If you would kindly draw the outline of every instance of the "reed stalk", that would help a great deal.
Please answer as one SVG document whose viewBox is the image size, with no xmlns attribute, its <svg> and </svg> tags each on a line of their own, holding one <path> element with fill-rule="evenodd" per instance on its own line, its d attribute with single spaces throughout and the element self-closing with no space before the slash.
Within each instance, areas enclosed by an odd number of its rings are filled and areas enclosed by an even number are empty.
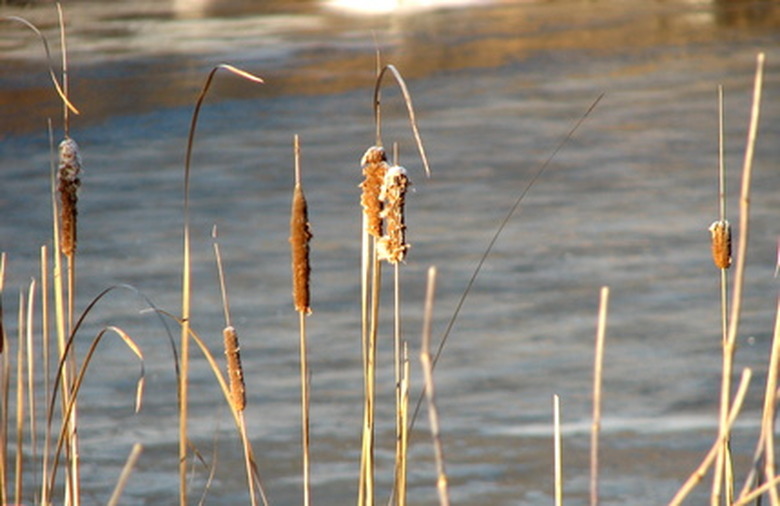
<svg viewBox="0 0 780 506">
<path fill-rule="evenodd" d="M 10 381 L 10 365 L 8 349 L 7 348 L 3 306 L 5 279 L 6 253 L 0 251 L 0 504 L 6 504 L 8 500 L 7 486 L 8 480 L 7 460 L 8 450 L 7 446 L 8 440 L 8 417 Z"/>
<path fill-rule="evenodd" d="M 431 435 L 433 443 L 436 466 L 437 478 L 436 485 L 440 506 L 449 506 L 448 480 L 447 475 L 436 404 L 435 389 L 431 356 L 430 351 L 430 343 L 436 280 L 436 267 L 430 267 L 428 271 L 422 337 L 422 345 L 420 355 L 426 394 Z"/>
<path fill-rule="evenodd" d="M 294 176 L 295 180 L 292 203 L 290 227 L 291 261 L 292 272 L 293 298 L 294 307 L 299 315 L 300 364 L 301 398 L 301 413 L 303 485 L 303 506 L 309 506 L 311 502 L 310 453 L 310 435 L 309 430 L 310 406 L 308 358 L 306 334 L 306 316 L 311 313 L 310 300 L 310 281 L 311 271 L 309 255 L 310 249 L 309 243 L 312 237 L 311 229 L 308 217 L 308 208 L 302 185 L 300 159 L 301 154 L 299 138 L 296 134 L 294 140 Z"/>
<path fill-rule="evenodd" d="M 228 64 L 219 64 L 210 71 L 196 100 L 190 125 L 185 156 L 183 210 L 184 219 L 183 229 L 182 282 L 181 297 L 182 301 L 181 314 L 181 338 L 178 394 L 179 400 L 179 504 L 183 506 L 187 505 L 187 460 L 189 443 L 187 426 L 188 420 L 189 344 L 190 334 L 191 284 L 191 256 L 190 203 L 189 196 L 191 165 L 194 137 L 200 110 L 216 73 L 221 69 L 227 70 L 243 79 L 259 84 L 263 83 L 262 78 Z"/>
<path fill-rule="evenodd" d="M 740 218 L 739 237 L 727 336 L 723 344 L 723 359 L 719 425 L 722 439 L 725 443 L 729 438 L 726 421 L 729 410 L 731 386 L 731 376 L 733 372 L 733 363 L 740 317 L 749 232 L 750 204 L 750 193 L 753 157 L 758 130 L 760 111 L 764 63 L 765 57 L 763 53 L 758 53 L 753 93 L 753 100 L 743 165 L 740 204 Z M 721 492 L 724 486 L 723 480 L 724 468 L 727 457 L 727 451 L 725 445 L 718 455 L 711 497 L 712 506 L 720 505 Z"/>
<path fill-rule="evenodd" d="M 14 496 L 16 504 L 23 504 L 23 455 L 24 419 L 25 401 L 24 394 L 25 390 L 24 383 L 24 353 L 25 345 L 24 328 L 25 324 L 24 299 L 24 292 L 22 291 L 19 296 L 18 322 L 19 322 L 17 342 L 16 385 L 16 443 Z"/>
<path fill-rule="evenodd" d="M 113 492 L 107 503 L 107 506 L 115 506 L 119 504 L 119 500 L 131 473 L 140 457 L 143 448 L 141 444 L 135 443 L 127 459 Z"/>
<path fill-rule="evenodd" d="M 596 506 L 599 502 L 599 439 L 601 424 L 601 409 L 604 347 L 609 299 L 609 286 L 603 286 L 600 291 L 600 298 L 596 338 L 594 365 L 593 394 L 593 409 L 591 437 L 591 445 L 590 466 L 591 470 L 590 493 L 590 506 Z"/>
<path fill-rule="evenodd" d="M 563 470 L 562 445 L 560 411 L 560 396 L 554 393 L 553 398 L 553 412 L 554 466 L 554 502 L 555 506 L 562 506 L 563 502 Z"/>
<path fill-rule="evenodd" d="M 766 384 L 761 426 L 761 433 L 763 437 L 764 461 L 763 471 L 766 483 L 772 484 L 768 489 L 772 505 L 779 504 L 776 478 L 775 441 L 774 434 L 777 409 L 778 375 L 778 368 L 780 368 L 780 296 L 777 302 L 776 316 Z"/>
<path fill-rule="evenodd" d="M 233 412 L 237 414 L 237 422 L 241 439 L 244 457 L 244 462 L 251 506 L 257 505 L 251 450 L 248 438 L 244 413 L 246 406 L 246 388 L 240 354 L 238 334 L 232 323 L 229 301 L 220 248 L 217 239 L 217 227 L 214 225 L 212 232 L 214 250 L 222 299 L 222 304 L 225 320 L 225 326 L 223 330 L 223 340 L 226 359 L 229 390 L 228 400 Z"/>
</svg>

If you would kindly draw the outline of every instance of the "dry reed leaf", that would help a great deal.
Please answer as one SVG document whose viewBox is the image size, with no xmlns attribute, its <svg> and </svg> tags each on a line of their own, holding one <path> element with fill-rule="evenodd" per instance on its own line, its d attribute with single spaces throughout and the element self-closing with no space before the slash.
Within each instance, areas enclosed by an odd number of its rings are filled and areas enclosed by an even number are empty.
<svg viewBox="0 0 780 506">
<path fill-rule="evenodd" d="M 365 221 L 366 231 L 371 235 L 377 238 L 381 238 L 383 233 L 381 212 L 382 210 L 382 203 L 380 199 L 380 193 L 388 167 L 386 154 L 384 149 L 380 146 L 371 146 L 364 154 L 361 160 L 362 170 L 363 168 L 364 181 L 359 185 L 362 190 L 361 203 L 366 220 Z"/>
<path fill-rule="evenodd" d="M 245 386 L 240 356 L 240 350 L 237 333 L 233 326 L 227 326 L 223 330 L 224 343 L 228 369 L 229 383 L 229 389 L 232 403 L 235 410 L 241 412 L 245 409 L 246 403 Z"/>
<path fill-rule="evenodd" d="M 726 220 L 719 220 L 712 223 L 710 227 L 712 252 L 713 260 L 716 266 L 721 269 L 726 269 L 730 267 L 732 262 L 731 249 L 731 231 L 729 222 Z"/>
<path fill-rule="evenodd" d="M 311 314 L 310 301 L 310 277 L 311 269 L 309 259 L 309 245 L 312 235 L 308 218 L 307 203 L 301 185 L 296 183 L 294 190 L 290 226 L 290 240 L 292 249 L 293 300 L 296 311 Z"/>
<path fill-rule="evenodd" d="M 59 145 L 58 189 L 61 202 L 61 224 L 62 230 L 60 247 L 63 254 L 69 257 L 73 255 L 76 249 L 77 237 L 77 211 L 78 191 L 80 184 L 81 160 L 77 144 L 72 138 L 65 138 Z"/>
<path fill-rule="evenodd" d="M 386 172 L 378 200 L 384 204 L 380 216 L 384 219 L 385 233 L 377 244 L 379 258 L 393 264 L 403 261 L 410 245 L 406 243 L 406 229 L 404 212 L 406 192 L 410 183 L 406 169 L 400 166 L 392 166 Z"/>
</svg>

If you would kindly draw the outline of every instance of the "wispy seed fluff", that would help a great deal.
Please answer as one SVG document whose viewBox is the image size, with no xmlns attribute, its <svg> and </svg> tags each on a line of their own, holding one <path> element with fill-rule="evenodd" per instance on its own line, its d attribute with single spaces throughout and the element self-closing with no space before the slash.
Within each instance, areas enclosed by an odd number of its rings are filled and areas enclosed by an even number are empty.
<svg viewBox="0 0 780 506">
<path fill-rule="evenodd" d="M 382 210 L 382 203 L 380 200 L 380 193 L 388 167 L 386 154 L 384 149 L 380 146 L 371 146 L 364 154 L 361 160 L 361 164 L 364 177 L 364 181 L 359 185 L 362 190 L 361 203 L 365 217 L 365 226 L 367 232 L 377 238 L 381 238 L 383 233 L 381 212 Z"/>
<path fill-rule="evenodd" d="M 309 257 L 310 247 L 309 242 L 312 237 L 310 225 L 308 218 L 307 203 L 300 184 L 296 184 L 294 189 L 290 227 L 290 236 L 292 261 L 293 300 L 296 311 L 311 314 L 310 301 L 310 275 L 311 271 Z"/>
<path fill-rule="evenodd" d="M 245 386 L 240 355 L 240 350 L 237 333 L 233 326 L 228 326 L 223 329 L 223 334 L 229 381 L 230 400 L 234 408 L 239 412 L 244 410 L 246 405 Z"/>
<path fill-rule="evenodd" d="M 69 257 L 73 255 L 76 249 L 77 237 L 77 209 L 78 191 L 80 184 L 81 160 L 77 144 L 72 138 L 66 138 L 59 145 L 58 189 L 61 203 L 61 242 L 60 247 L 63 254 Z"/>
<path fill-rule="evenodd" d="M 390 263 L 395 264 L 404 260 L 406 252 L 410 246 L 406 243 L 405 230 L 406 229 L 404 211 L 406 192 L 410 183 L 406 169 L 400 166 L 393 166 L 388 169 L 385 175 L 381 189 L 379 199 L 383 204 L 383 208 L 380 214 L 384 218 L 385 232 L 378 244 L 378 255 L 381 260 L 386 260 Z"/>
<path fill-rule="evenodd" d="M 711 236 L 711 243 L 713 260 L 716 266 L 721 269 L 728 269 L 731 265 L 732 259 L 731 252 L 732 248 L 731 243 L 731 231 L 729 222 L 726 220 L 719 220 L 712 223 L 709 229 Z"/>
</svg>

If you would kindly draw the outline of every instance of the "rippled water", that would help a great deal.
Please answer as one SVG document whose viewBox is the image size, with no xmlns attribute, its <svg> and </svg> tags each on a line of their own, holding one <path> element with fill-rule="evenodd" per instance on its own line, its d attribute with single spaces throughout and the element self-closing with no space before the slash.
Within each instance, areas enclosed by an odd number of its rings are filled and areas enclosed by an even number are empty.
<svg viewBox="0 0 780 506">
<path fill-rule="evenodd" d="M 408 199 L 410 254 L 402 273 L 405 327 L 413 358 L 415 393 L 421 385 L 417 357 L 425 271 L 432 264 L 439 266 L 435 334 L 440 337 L 481 255 L 508 210 L 577 119 L 602 92 L 605 96 L 591 116 L 550 163 L 498 240 L 459 316 L 436 371 L 437 391 L 453 503 L 535 504 L 552 502 L 552 394 L 562 396 L 566 504 L 587 502 L 593 344 L 599 287 L 609 285 L 611 294 L 605 365 L 601 477 L 602 504 L 659 504 L 668 501 L 714 440 L 720 375 L 718 274 L 710 260 L 707 226 L 717 217 L 717 84 L 725 85 L 729 215 L 737 223 L 737 197 L 757 51 L 768 54 L 760 135 L 756 154 L 746 292 L 737 368 L 753 367 L 755 379 L 733 443 L 741 477 L 754 447 L 775 308 L 780 110 L 778 59 L 780 9 L 775 2 L 489 2 L 363 15 L 312 2 L 234 2 L 71 2 L 67 7 L 72 98 L 83 113 L 72 120 L 71 135 L 80 143 L 85 167 L 80 204 L 79 308 L 107 286 L 128 282 L 164 309 L 179 312 L 183 158 L 193 103 L 209 69 L 226 61 L 265 77 L 263 87 L 220 73 L 202 111 L 195 145 L 192 184 L 195 292 L 193 326 L 219 355 L 222 315 L 210 234 L 218 224 L 234 321 L 239 330 L 249 398 L 248 427 L 272 504 L 300 502 L 297 320 L 289 300 L 287 217 L 291 195 L 293 133 L 302 136 L 304 180 L 313 228 L 313 314 L 308 321 L 312 383 L 313 496 L 319 504 L 345 504 L 356 498 L 362 392 L 359 313 L 357 188 L 360 156 L 374 140 L 371 104 L 376 48 L 406 76 L 434 175 L 424 178 L 397 92 L 391 83 L 384 94 L 384 143 L 400 142 L 401 157 L 416 185 Z M 83 343 L 105 324 L 121 325 L 144 349 L 147 389 L 143 412 L 133 416 L 131 403 L 139 365 L 117 340 L 104 342 L 84 387 L 81 412 L 85 498 L 105 503 L 133 442 L 145 449 L 126 491 L 128 504 L 169 504 L 177 502 L 177 420 L 173 360 L 164 327 L 131 291 L 116 290 L 88 317 Z M 61 137 L 59 108 L 43 68 L 40 43 L 20 26 L 3 22 L 0 32 L 0 214 L 0 248 L 8 254 L 4 317 L 13 322 L 18 290 L 37 274 L 39 249 L 50 238 L 47 115 Z M 220 463 L 207 503 L 241 503 L 246 495 L 239 447 L 212 375 L 199 358 L 192 368 L 191 437 L 205 457 Z M 434 469 L 424 416 L 413 439 L 410 503 L 434 503 Z M 393 418 L 389 305 L 380 358 L 380 421 Z M 393 425 L 381 422 L 378 455 L 379 497 L 385 497 L 391 482 Z M 0 14 L 26 16 L 56 42 L 56 15 L 49 6 L 3 7 Z M 199 468 L 191 488 L 195 501 L 208 475 Z"/>
</svg>

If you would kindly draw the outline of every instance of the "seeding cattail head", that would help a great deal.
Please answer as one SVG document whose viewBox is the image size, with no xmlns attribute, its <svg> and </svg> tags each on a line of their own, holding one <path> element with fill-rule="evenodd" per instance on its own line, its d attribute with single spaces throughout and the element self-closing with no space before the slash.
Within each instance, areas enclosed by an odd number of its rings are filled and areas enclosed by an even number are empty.
<svg viewBox="0 0 780 506">
<path fill-rule="evenodd" d="M 312 237 L 308 218 L 307 205 L 301 185 L 296 183 L 294 190 L 290 227 L 290 237 L 292 256 L 293 300 L 296 311 L 311 314 L 310 301 L 310 275 L 311 271 L 309 257 L 310 248 L 309 243 Z"/>
<path fill-rule="evenodd" d="M 362 190 L 361 203 L 365 217 L 365 226 L 367 232 L 377 238 L 382 237 L 382 218 L 380 214 L 382 210 L 382 203 L 379 196 L 388 167 L 386 154 L 384 149 L 380 146 L 371 146 L 365 153 L 361 159 L 361 163 L 363 171 L 364 179 L 360 186 Z"/>
<path fill-rule="evenodd" d="M 75 253 L 77 239 L 76 235 L 77 229 L 77 209 L 78 191 L 80 184 L 81 160 L 76 142 L 70 138 L 66 138 L 59 144 L 58 190 L 60 195 L 61 205 L 61 242 L 60 247 L 63 254 L 69 257 Z"/>
<path fill-rule="evenodd" d="M 712 223 L 710 227 L 712 252 L 713 260 L 716 266 L 721 269 L 726 269 L 730 267 L 732 261 L 731 252 L 731 234 L 730 225 L 727 220 L 719 220 Z"/>
<path fill-rule="evenodd" d="M 228 326 L 223 329 L 224 344 L 228 370 L 229 382 L 230 400 L 235 410 L 240 412 L 244 410 L 246 405 L 245 386 L 243 376 L 237 332 L 233 326 Z"/>
<path fill-rule="evenodd" d="M 386 260 L 390 263 L 395 264 L 404 260 L 406 252 L 410 246 L 406 242 L 404 209 L 406 192 L 410 183 L 406 170 L 399 166 L 393 166 L 388 169 L 385 175 L 381 189 L 379 199 L 383 204 L 381 216 L 385 221 L 385 233 L 378 242 L 378 255 L 381 260 Z"/>
</svg>

